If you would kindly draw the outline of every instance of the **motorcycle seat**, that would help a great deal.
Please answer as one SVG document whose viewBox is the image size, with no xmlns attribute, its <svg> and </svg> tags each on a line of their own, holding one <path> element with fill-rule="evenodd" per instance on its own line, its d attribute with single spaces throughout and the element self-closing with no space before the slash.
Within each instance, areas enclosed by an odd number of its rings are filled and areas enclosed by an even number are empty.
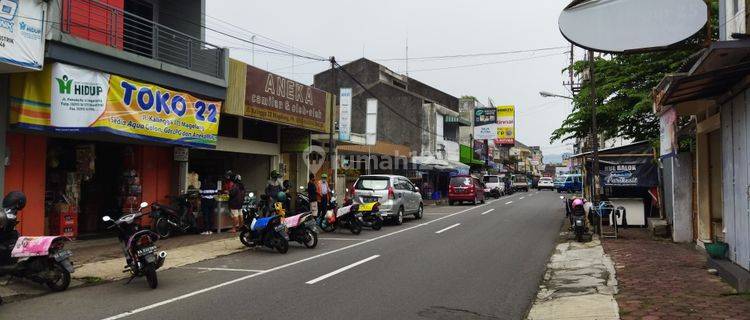
<svg viewBox="0 0 750 320">
<path fill-rule="evenodd" d="M 272 216 L 272 217 L 259 218 L 255 219 L 251 225 L 251 230 L 253 231 L 257 231 L 265 229 L 272 220 L 276 218 L 276 216 Z"/>
<path fill-rule="evenodd" d="M 175 207 L 167 205 L 158 204 L 154 204 L 154 206 L 158 209 L 163 210 L 169 213 L 174 214 L 178 214 L 179 212 L 179 210 Z"/>
</svg>

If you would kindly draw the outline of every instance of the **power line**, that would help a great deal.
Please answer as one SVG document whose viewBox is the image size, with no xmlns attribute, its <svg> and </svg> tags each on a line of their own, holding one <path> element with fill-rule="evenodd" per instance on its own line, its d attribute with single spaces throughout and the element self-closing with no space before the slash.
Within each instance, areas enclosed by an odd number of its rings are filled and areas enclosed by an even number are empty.
<svg viewBox="0 0 750 320">
<path fill-rule="evenodd" d="M 559 53 L 537 56 L 515 59 L 483 63 L 460 65 L 444 67 L 430 68 L 414 70 L 411 70 L 411 72 L 420 72 L 433 71 L 453 69 L 474 67 L 506 63 L 524 61 L 543 58 L 547 57 L 558 56 L 561 54 Z"/>
<path fill-rule="evenodd" d="M 556 47 L 551 47 L 532 49 L 509 51 L 486 52 L 482 53 L 475 53 L 461 54 L 451 55 L 433 56 L 401 58 L 391 58 L 371 59 L 377 61 L 384 61 L 423 60 L 439 60 L 461 58 L 470 58 L 488 56 L 506 55 L 511 54 L 524 53 L 528 53 L 544 51 L 557 50 L 561 49 L 568 48 L 567 46 L 560 46 Z"/>
</svg>

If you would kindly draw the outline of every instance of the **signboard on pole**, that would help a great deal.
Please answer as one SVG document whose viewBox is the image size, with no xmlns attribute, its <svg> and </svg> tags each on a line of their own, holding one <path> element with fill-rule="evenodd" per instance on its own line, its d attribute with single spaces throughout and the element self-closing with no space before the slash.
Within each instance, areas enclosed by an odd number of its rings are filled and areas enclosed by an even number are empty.
<svg viewBox="0 0 750 320">
<path fill-rule="evenodd" d="M 0 5 L 0 73 L 8 73 L 42 69 L 44 57 L 44 26 L 46 1 L 12 0 L 1 0 Z"/>
<path fill-rule="evenodd" d="M 339 122 L 339 141 L 351 141 L 351 126 L 352 104 L 352 88 L 341 88 L 340 93 Z"/>
<path fill-rule="evenodd" d="M 498 125 L 496 133 L 497 143 L 504 145 L 515 145 L 515 107 L 512 105 L 508 105 L 504 106 L 497 106 L 497 125 Z"/>
<path fill-rule="evenodd" d="M 366 145 L 377 145 L 377 119 L 378 103 L 377 99 L 371 99 L 367 99 L 366 130 Z"/>
<path fill-rule="evenodd" d="M 496 112 L 494 108 L 478 108 L 474 110 L 474 139 L 481 140 L 493 139 L 496 138 L 497 132 L 497 117 Z"/>
</svg>

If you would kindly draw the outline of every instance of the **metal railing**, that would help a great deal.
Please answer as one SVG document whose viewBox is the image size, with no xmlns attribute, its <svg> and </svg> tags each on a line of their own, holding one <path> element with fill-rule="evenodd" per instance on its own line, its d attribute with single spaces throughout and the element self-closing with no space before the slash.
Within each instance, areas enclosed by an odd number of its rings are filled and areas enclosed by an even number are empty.
<svg viewBox="0 0 750 320">
<path fill-rule="evenodd" d="M 77 37 L 83 38 L 125 51 L 150 58 L 218 78 L 224 78 L 225 62 L 223 48 L 208 43 L 189 35 L 147 19 L 100 2 L 96 0 L 63 0 L 61 31 Z"/>
</svg>

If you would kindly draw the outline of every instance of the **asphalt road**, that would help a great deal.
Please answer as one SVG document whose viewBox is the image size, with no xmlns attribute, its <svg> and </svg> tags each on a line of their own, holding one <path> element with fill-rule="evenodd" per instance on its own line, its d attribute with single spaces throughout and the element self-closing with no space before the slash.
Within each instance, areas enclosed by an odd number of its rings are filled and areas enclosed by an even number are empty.
<svg viewBox="0 0 750 320">
<path fill-rule="evenodd" d="M 256 249 L 179 268 L 159 272 L 159 288 L 151 291 L 142 278 L 125 285 L 123 281 L 70 290 L 0 306 L 0 319 L 302 319 L 518 319 L 524 316 L 534 298 L 548 259 L 554 247 L 564 215 L 558 194 L 550 191 L 519 193 L 475 206 L 428 207 L 422 220 L 406 220 L 402 226 L 387 226 L 379 231 L 364 230 L 358 237 L 344 231 L 321 235 L 319 246 L 311 250 L 295 244 L 285 256 L 265 249 Z"/>
</svg>

